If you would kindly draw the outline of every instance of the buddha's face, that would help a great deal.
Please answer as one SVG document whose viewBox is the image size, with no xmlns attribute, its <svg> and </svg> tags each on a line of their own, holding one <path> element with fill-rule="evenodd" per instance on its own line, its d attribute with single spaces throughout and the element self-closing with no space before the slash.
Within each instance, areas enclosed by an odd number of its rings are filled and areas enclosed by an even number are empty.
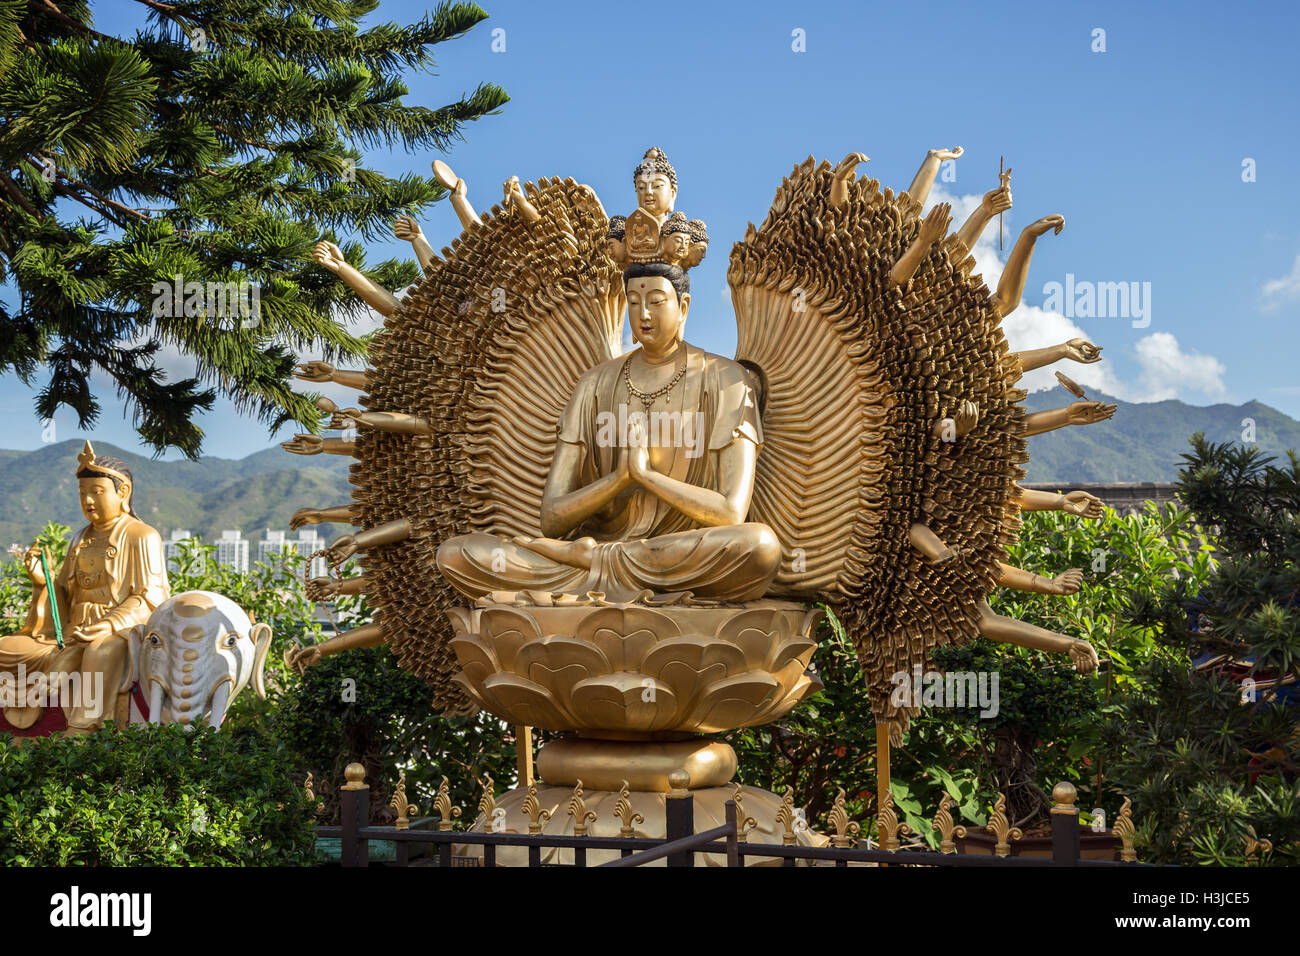
<svg viewBox="0 0 1300 956">
<path fill-rule="evenodd" d="M 667 235 L 664 240 L 664 253 L 671 262 L 679 263 L 687 257 L 691 242 L 689 233 L 675 232 Z"/>
<path fill-rule="evenodd" d="M 708 243 L 701 241 L 692 241 L 690 245 L 689 251 L 686 256 L 686 265 L 692 268 L 699 265 L 705 257 L 707 251 Z"/>
<path fill-rule="evenodd" d="M 83 514 L 91 524 L 101 527 L 115 520 L 126 512 L 130 491 L 130 483 L 122 482 L 120 491 L 115 488 L 113 480 L 107 477 L 78 478 L 80 504 Z"/>
<path fill-rule="evenodd" d="M 666 277 L 648 276 L 629 279 L 626 286 L 629 322 L 633 339 L 649 353 L 655 355 L 668 353 L 680 339 L 689 306 L 690 294 L 683 295 L 679 304 L 676 291 Z"/>
<path fill-rule="evenodd" d="M 676 193 L 667 175 L 661 172 L 646 171 L 637 175 L 635 183 L 639 206 L 658 218 L 672 211 Z"/>
</svg>

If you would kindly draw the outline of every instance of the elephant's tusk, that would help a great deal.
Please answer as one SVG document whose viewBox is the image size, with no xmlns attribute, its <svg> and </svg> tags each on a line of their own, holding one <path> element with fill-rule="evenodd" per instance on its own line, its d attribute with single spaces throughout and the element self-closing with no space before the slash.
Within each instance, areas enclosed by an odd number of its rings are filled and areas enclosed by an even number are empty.
<svg viewBox="0 0 1300 956">
<path fill-rule="evenodd" d="M 156 681 L 151 683 L 151 687 L 149 707 L 149 723 L 154 724 L 160 724 L 164 692 L 163 684 Z"/>
<path fill-rule="evenodd" d="M 231 691 L 231 685 L 229 681 L 223 681 L 215 690 L 212 697 L 209 721 L 209 727 L 218 728 L 223 720 L 230 697 Z"/>
</svg>

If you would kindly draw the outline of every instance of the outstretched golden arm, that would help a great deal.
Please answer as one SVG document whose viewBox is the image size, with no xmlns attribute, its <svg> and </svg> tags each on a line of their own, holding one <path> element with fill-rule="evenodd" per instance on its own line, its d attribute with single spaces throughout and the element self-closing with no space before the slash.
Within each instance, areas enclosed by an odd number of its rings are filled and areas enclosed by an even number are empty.
<svg viewBox="0 0 1300 956">
<path fill-rule="evenodd" d="M 938 149 L 929 150 L 907 192 L 909 196 L 921 206 L 924 206 L 942 163 L 948 160 L 953 160 L 960 157 L 964 151 L 962 147 L 956 146 L 950 150 Z"/>
<path fill-rule="evenodd" d="M 1064 216 L 1053 214 L 1041 218 L 1024 229 L 1010 255 L 993 298 L 996 312 L 1002 318 L 1017 308 L 1020 303 L 1027 277 L 1028 268 L 1036 240 L 1050 229 L 1059 234 L 1065 226 Z"/>
<path fill-rule="evenodd" d="M 1104 514 L 1104 504 L 1101 499 L 1087 492 L 1079 490 L 1064 494 L 1055 493 L 1034 489 L 1020 488 L 1018 496 L 1012 500 L 1023 511 L 1047 511 L 1058 510 L 1071 515 L 1092 520 L 1100 519 Z"/>
<path fill-rule="evenodd" d="M 892 285 L 899 286 L 909 281 L 932 245 L 946 234 L 951 222 L 951 204 L 941 203 L 932 208 L 920 224 L 917 236 L 909 246 L 890 272 L 890 281 Z"/>
<path fill-rule="evenodd" d="M 980 204 L 971 214 L 956 235 L 968 251 L 973 249 L 984 229 L 994 217 L 1012 207 L 1012 197 L 1009 184 L 990 191 L 984 195 Z"/>
<path fill-rule="evenodd" d="M 284 655 L 285 664 L 301 675 L 307 668 L 319 662 L 322 658 L 353 649 L 376 646 L 385 643 L 381 624 L 372 623 L 343 633 L 322 643 L 287 650 Z"/>
<path fill-rule="evenodd" d="M 427 420 L 419 416 L 403 413 L 363 411 L 357 408 L 340 408 L 328 398 L 322 397 L 317 400 L 317 407 L 325 413 L 344 417 L 360 425 L 392 433 L 427 435 L 432 431 Z"/>
<path fill-rule="evenodd" d="M 1095 651 L 1087 641 L 1052 632 L 1040 627 L 999 615 L 992 611 L 986 600 L 981 600 L 979 610 L 979 627 L 981 635 L 995 641 L 1054 652 L 1067 653 L 1077 671 L 1088 674 L 1097 668 L 1098 660 Z M 911 526 L 910 535 L 911 544 L 933 565 L 957 558 L 957 552 L 949 547 L 923 523 L 916 523 Z M 1030 584 L 1035 583 L 1021 577 L 1025 572 L 1003 565 L 1003 578 Z M 1073 582 L 1072 572 L 1065 572 L 1062 585 Z M 1053 591 L 1043 593 L 1069 593 L 1073 592 Z"/>
<path fill-rule="evenodd" d="M 1072 425 L 1085 425 L 1100 422 L 1111 418 L 1117 409 L 1117 405 L 1094 401 L 1078 401 L 1066 407 L 1027 414 L 1023 420 L 1024 436 L 1032 436 Z"/>
<path fill-rule="evenodd" d="M 1038 349 L 1013 353 L 1024 373 L 1064 359 L 1068 359 L 1083 364 L 1092 364 L 1101 360 L 1100 353 L 1103 349 L 1082 338 L 1074 338 L 1065 343 Z"/>
<path fill-rule="evenodd" d="M 355 442 L 349 441 L 339 438 L 323 437 L 309 434 L 296 434 L 291 441 L 281 442 L 281 447 L 288 452 L 301 455 L 314 455 L 324 453 L 330 454 L 353 455 L 356 447 Z"/>
<path fill-rule="evenodd" d="M 317 263 L 335 273 L 366 303 L 386 317 L 394 314 L 400 306 L 399 300 L 389 291 L 379 286 L 347 262 L 338 246 L 330 241 L 321 241 L 314 246 L 313 257 Z"/>
<path fill-rule="evenodd" d="M 293 374 L 297 379 L 318 383 L 333 383 L 360 390 L 366 389 L 369 384 L 368 372 L 363 370 L 340 370 L 328 363 L 320 361 L 309 361 L 300 364 Z"/>
<path fill-rule="evenodd" d="M 409 241 L 422 268 L 427 271 L 436 259 L 436 254 L 424 235 L 421 228 L 414 218 L 410 216 L 402 216 L 395 221 L 393 227 L 394 234 L 397 238 Z"/>
<path fill-rule="evenodd" d="M 359 517 L 356 513 L 354 504 L 346 504 L 322 509 L 300 508 L 290 518 L 289 524 L 290 530 L 296 530 L 308 524 L 339 523 L 356 524 Z"/>
<path fill-rule="evenodd" d="M 342 536 L 325 549 L 325 557 L 334 565 L 340 565 L 358 552 L 365 552 L 375 547 L 398 542 L 409 538 L 412 532 L 412 527 L 409 519 L 399 519 L 350 535 Z"/>
</svg>

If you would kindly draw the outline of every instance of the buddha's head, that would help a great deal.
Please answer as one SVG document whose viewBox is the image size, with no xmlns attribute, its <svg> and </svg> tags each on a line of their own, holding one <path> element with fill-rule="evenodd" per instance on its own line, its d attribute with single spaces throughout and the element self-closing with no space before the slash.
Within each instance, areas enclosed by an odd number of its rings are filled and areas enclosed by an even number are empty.
<svg viewBox="0 0 1300 956">
<path fill-rule="evenodd" d="M 690 283 L 686 272 L 678 266 L 665 263 L 637 263 L 628 267 L 624 275 L 629 322 L 633 339 L 649 354 L 663 354 L 671 351 L 676 342 L 681 341 L 690 303 Z"/>
<path fill-rule="evenodd" d="M 135 515 L 131 502 L 133 486 L 132 473 L 124 461 L 108 456 L 94 456 L 89 441 L 79 459 L 80 467 L 76 474 L 78 481 L 78 497 L 83 514 L 90 523 L 97 527 L 104 527 L 115 521 L 123 514 Z"/>
<path fill-rule="evenodd" d="M 691 244 L 685 262 L 686 268 L 692 268 L 699 265 L 705 257 L 709 241 L 707 233 L 707 227 L 703 220 L 695 219 L 689 221 L 688 225 L 691 230 Z"/>
<path fill-rule="evenodd" d="M 674 169 L 661 149 L 653 147 L 648 150 L 634 172 L 634 183 L 637 194 L 639 206 L 660 220 L 672 212 L 677 194 L 677 177 Z"/>
<path fill-rule="evenodd" d="M 610 258 L 616 262 L 621 263 L 626 262 L 626 254 L 625 233 L 627 216 L 613 216 L 610 220 L 606 238 L 607 252 Z"/>
<path fill-rule="evenodd" d="M 684 217 L 678 212 L 666 222 L 662 235 L 660 247 L 660 253 L 667 262 L 675 264 L 683 264 L 688 258 L 692 243 L 692 231 Z"/>
</svg>

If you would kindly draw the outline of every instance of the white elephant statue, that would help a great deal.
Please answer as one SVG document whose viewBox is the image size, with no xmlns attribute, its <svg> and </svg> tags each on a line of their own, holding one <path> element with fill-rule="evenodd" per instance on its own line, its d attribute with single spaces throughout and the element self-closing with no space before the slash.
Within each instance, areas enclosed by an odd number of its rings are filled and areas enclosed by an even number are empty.
<svg viewBox="0 0 1300 956">
<path fill-rule="evenodd" d="M 208 591 L 189 591 L 171 596 L 154 610 L 146 624 L 131 631 L 132 677 L 148 707 L 132 706 L 132 720 L 143 718 L 154 724 L 176 722 L 189 727 L 201 721 L 218 728 L 235 698 L 251 679 L 257 696 L 265 699 L 264 667 L 273 632 L 267 623 L 253 624 L 247 613 L 227 597 Z"/>
</svg>

